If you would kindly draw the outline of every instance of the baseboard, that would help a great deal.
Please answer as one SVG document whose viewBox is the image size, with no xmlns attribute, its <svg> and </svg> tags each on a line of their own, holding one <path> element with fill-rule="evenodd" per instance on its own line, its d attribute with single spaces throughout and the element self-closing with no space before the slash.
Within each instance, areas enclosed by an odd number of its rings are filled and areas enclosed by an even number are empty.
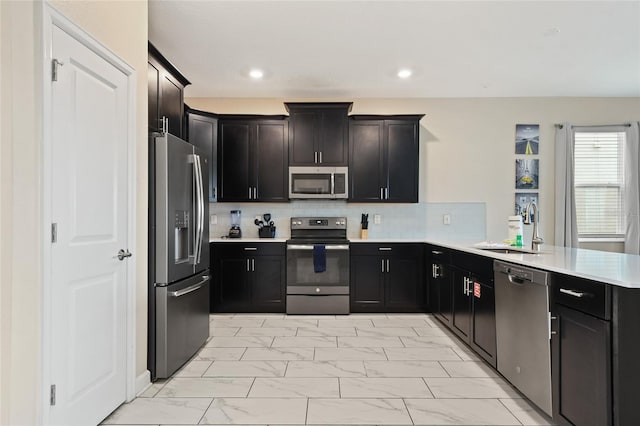
<svg viewBox="0 0 640 426">
<path fill-rule="evenodd" d="M 151 373 L 147 370 L 146 369 L 143 373 L 136 377 L 135 386 L 135 392 L 136 396 L 140 395 L 143 392 L 151 385 L 150 374 Z"/>
</svg>

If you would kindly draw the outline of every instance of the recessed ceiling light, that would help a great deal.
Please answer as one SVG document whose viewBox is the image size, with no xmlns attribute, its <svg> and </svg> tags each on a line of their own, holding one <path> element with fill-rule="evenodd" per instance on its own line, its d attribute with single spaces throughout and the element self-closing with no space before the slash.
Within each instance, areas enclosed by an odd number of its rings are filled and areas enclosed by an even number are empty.
<svg viewBox="0 0 640 426">
<path fill-rule="evenodd" d="M 411 76 L 412 75 L 412 71 L 408 69 L 401 69 L 397 74 L 399 78 L 401 78 L 405 79 Z"/>
<path fill-rule="evenodd" d="M 249 73 L 250 77 L 254 79 L 261 79 L 264 75 L 263 71 L 259 69 L 252 69 Z"/>
</svg>

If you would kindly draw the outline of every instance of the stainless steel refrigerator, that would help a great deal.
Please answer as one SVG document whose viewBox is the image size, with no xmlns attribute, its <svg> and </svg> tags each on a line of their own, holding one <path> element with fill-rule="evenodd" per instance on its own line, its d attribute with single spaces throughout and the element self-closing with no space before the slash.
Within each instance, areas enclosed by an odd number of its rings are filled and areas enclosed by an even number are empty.
<svg viewBox="0 0 640 426">
<path fill-rule="evenodd" d="M 168 132 L 151 136 L 150 154 L 154 160 L 150 166 L 151 186 L 150 193 L 150 263 L 149 308 L 149 357 L 148 364 L 153 379 L 169 377 L 196 353 L 209 336 L 209 301 L 210 285 L 209 262 L 208 187 L 208 167 L 206 153 Z"/>
</svg>

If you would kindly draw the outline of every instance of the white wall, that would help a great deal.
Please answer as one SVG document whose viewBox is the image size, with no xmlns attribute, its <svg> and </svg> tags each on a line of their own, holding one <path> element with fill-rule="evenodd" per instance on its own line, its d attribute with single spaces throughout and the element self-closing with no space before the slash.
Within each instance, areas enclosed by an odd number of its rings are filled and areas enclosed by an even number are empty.
<svg viewBox="0 0 640 426">
<path fill-rule="evenodd" d="M 40 387 L 41 295 L 41 272 L 38 266 L 41 260 L 41 238 L 42 232 L 40 223 L 41 199 L 40 189 L 41 139 L 41 92 L 39 88 L 40 74 L 35 55 L 40 51 L 40 34 L 35 24 L 37 5 L 33 2 L 1 2 L 2 14 L 2 85 L 2 150 L 1 221 L 2 309 L 2 332 L 0 339 L 2 358 L 1 389 L 2 411 L 0 418 L 5 425 L 38 424 L 40 408 L 36 403 L 39 399 Z"/>
<path fill-rule="evenodd" d="M 42 221 L 42 98 L 40 13 L 41 1 L 0 1 L 1 38 L 0 43 L 1 112 L 0 119 L 0 284 L 0 425 L 34 425 L 39 423 L 42 403 L 41 353 L 42 329 L 41 271 L 43 234 Z M 138 196 L 136 210 L 137 224 L 136 247 L 132 250 L 137 257 L 138 270 L 135 278 L 137 287 L 137 374 L 146 371 L 146 323 L 147 202 L 147 0 L 115 2 L 93 1 L 53 1 L 53 5 L 137 70 L 136 107 L 137 127 L 136 131 L 138 164 L 136 177 Z"/>
<path fill-rule="evenodd" d="M 638 98 L 460 98 L 364 99 L 320 99 L 320 101 L 354 101 L 352 114 L 427 114 L 421 122 L 420 201 L 429 203 L 472 202 L 486 202 L 487 238 L 498 241 L 507 237 L 507 217 L 513 214 L 515 187 L 515 123 L 540 124 L 540 183 L 541 235 L 549 244 L 554 242 L 554 124 L 566 121 L 581 125 L 596 124 L 614 124 L 637 120 L 640 115 L 640 103 Z M 216 113 L 286 114 L 283 101 L 313 101 L 309 99 L 232 99 L 190 98 L 185 101 L 190 107 Z M 459 219 L 452 215 L 452 223 Z"/>
</svg>

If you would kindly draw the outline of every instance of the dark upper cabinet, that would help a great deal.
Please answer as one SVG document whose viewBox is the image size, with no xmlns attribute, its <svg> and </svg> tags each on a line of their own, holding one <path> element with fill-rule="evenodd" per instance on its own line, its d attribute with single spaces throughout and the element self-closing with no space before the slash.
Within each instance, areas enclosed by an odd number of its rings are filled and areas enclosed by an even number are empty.
<svg viewBox="0 0 640 426">
<path fill-rule="evenodd" d="M 272 117 L 220 116 L 218 124 L 218 201 L 262 201 L 281 202 L 288 201 L 287 183 L 288 179 L 288 121 L 282 116 Z"/>
<path fill-rule="evenodd" d="M 351 245 L 350 260 L 350 300 L 351 312 L 422 312 L 424 308 L 423 263 L 423 246 L 419 244 L 401 244 L 397 243 L 381 245 L 376 243 L 359 243 Z"/>
<path fill-rule="evenodd" d="M 353 103 L 284 103 L 290 115 L 289 122 L 289 166 L 347 166 L 349 153 L 348 148 L 348 114 Z"/>
<path fill-rule="evenodd" d="M 414 203 L 418 202 L 419 158 L 419 122 L 423 115 L 398 116 L 367 116 L 355 115 L 350 117 L 349 132 L 349 141 L 350 153 L 349 157 L 350 201 L 363 202 L 381 202 Z"/>
<path fill-rule="evenodd" d="M 210 308 L 211 312 L 285 312 L 285 276 L 286 266 L 285 245 L 281 243 L 255 243 L 225 242 L 211 244 L 211 268 L 213 277 L 212 281 L 211 302 Z"/>
<path fill-rule="evenodd" d="M 191 83 L 149 42 L 148 71 L 148 123 L 149 131 L 163 131 L 163 120 L 166 120 L 166 127 L 169 133 L 184 139 L 184 87 Z"/>
<path fill-rule="evenodd" d="M 187 129 L 187 141 L 207 153 L 209 168 L 209 201 L 213 202 L 217 201 L 217 154 L 218 118 L 216 114 L 191 109 L 185 106 L 186 111 Z"/>
</svg>

